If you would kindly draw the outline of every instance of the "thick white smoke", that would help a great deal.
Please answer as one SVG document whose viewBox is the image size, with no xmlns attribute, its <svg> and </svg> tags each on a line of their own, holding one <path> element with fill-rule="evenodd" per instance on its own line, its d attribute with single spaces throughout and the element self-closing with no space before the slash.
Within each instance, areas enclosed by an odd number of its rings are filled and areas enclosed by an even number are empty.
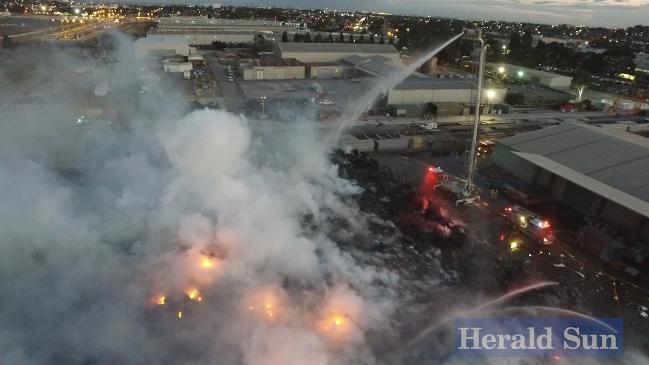
<svg viewBox="0 0 649 365">
<path fill-rule="evenodd" d="M 379 259 L 362 255 L 354 238 L 369 234 L 368 224 L 379 219 L 363 214 L 352 201 L 362 188 L 340 177 L 338 168 L 329 161 L 322 138 L 307 127 L 260 137 L 243 117 L 212 109 L 187 112 L 180 90 L 165 87 L 140 95 L 138 78 L 145 72 L 124 53 L 128 43 L 119 43 L 114 55 L 120 62 L 107 64 L 57 49 L 19 49 L 3 55 L 0 94 L 3 98 L 0 125 L 0 362 L 13 365 L 54 364 L 234 364 L 266 365 L 375 364 L 393 359 L 389 352 L 407 341 L 398 337 L 395 316 L 420 326 L 441 314 L 432 312 L 429 318 L 403 318 L 416 311 L 399 306 L 419 292 L 438 284 L 447 273 L 440 269 L 440 279 L 432 283 L 410 282 L 415 293 L 407 293 L 394 268 L 384 269 Z M 122 115 L 111 123 L 76 123 L 82 110 L 108 109 L 117 104 Z M 103 82 L 111 86 L 109 95 L 99 102 L 91 96 L 95 84 Z M 76 73 L 80 66 L 89 67 L 88 75 Z M 439 362 L 457 363 L 442 356 Z M 438 227 L 448 235 L 449 226 Z M 388 244 L 390 238 L 374 237 Z"/>
<path fill-rule="evenodd" d="M 353 257 L 339 249 L 331 232 L 346 238 L 365 228 L 365 219 L 346 197 L 359 193 L 359 188 L 338 176 L 337 167 L 329 163 L 322 146 L 308 130 L 266 141 L 252 135 L 245 118 L 221 111 L 199 110 L 185 114 L 174 94 L 141 96 L 119 106 L 128 111 L 124 126 L 78 126 L 74 112 L 87 96 L 76 97 L 103 79 L 110 83 L 111 94 L 130 93 L 134 72 L 124 63 L 108 66 L 97 63 L 89 84 L 65 72 L 83 61 L 58 50 L 19 50 L 12 62 L 44 52 L 55 56 L 53 81 L 40 86 L 62 91 L 74 84 L 74 93 L 50 93 L 40 104 L 16 100 L 4 109 L 0 133 L 0 202 L 0 288 L 5 299 L 0 300 L 0 351 L 3 361 L 10 364 L 107 364 L 111 363 L 208 364 L 331 364 L 376 361 L 366 342 L 366 332 L 387 327 L 394 300 L 375 283 L 391 283 L 396 279 L 376 268 L 359 265 Z M 331 218 L 346 220 L 348 233 L 338 231 Z M 43 65 L 34 64 L 34 72 L 42 72 Z"/>
</svg>

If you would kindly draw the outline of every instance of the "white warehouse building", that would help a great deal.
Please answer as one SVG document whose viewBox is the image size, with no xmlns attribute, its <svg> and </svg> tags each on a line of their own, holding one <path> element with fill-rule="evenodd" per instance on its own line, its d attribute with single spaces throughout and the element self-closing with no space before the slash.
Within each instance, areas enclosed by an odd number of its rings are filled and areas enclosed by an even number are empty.
<svg viewBox="0 0 649 365">
<path fill-rule="evenodd" d="M 134 43 L 134 50 L 135 58 L 140 60 L 147 59 L 159 59 L 168 56 L 178 55 L 187 56 L 191 53 L 192 49 L 189 45 L 187 40 L 184 36 L 162 35 L 147 35 L 147 37 L 137 39 Z"/>
<path fill-rule="evenodd" d="M 462 104 L 469 103 L 476 89 L 475 80 L 462 78 L 437 78 L 415 72 L 388 92 L 387 105 L 413 105 L 431 103 L 441 104 L 448 103 Z M 394 75 L 402 72 L 405 66 L 382 56 L 362 57 L 355 55 L 343 59 L 343 63 L 352 66 L 363 73 L 383 79 L 388 79 Z M 503 86 L 487 85 L 483 89 L 482 104 L 495 104 L 500 103 L 504 100 L 507 90 Z"/>
<path fill-rule="evenodd" d="M 256 20 L 245 20 L 222 19 L 202 17 L 192 17 L 178 16 L 161 18 L 157 22 L 157 27 L 149 32 L 152 34 L 159 34 L 178 35 L 186 37 L 190 45 L 208 45 L 215 41 L 227 43 L 250 43 L 255 40 L 255 36 L 260 34 L 269 39 L 280 39 L 283 32 L 287 32 L 304 31 L 306 28 L 303 23 L 296 23 L 276 21 Z"/>
<path fill-rule="evenodd" d="M 421 104 L 430 102 L 438 104 L 443 103 L 468 103 L 471 99 L 472 94 L 476 89 L 475 83 L 469 80 L 456 78 L 452 79 L 448 78 L 441 79 L 419 74 L 409 77 L 389 92 L 387 101 L 388 105 L 398 105 Z M 500 103 L 504 100 L 507 90 L 503 87 L 486 85 L 483 89 L 482 104 L 495 104 Z"/>
<path fill-rule="evenodd" d="M 391 45 L 377 44 L 321 43 L 307 43 L 277 42 L 275 45 L 275 56 L 282 58 L 292 58 L 305 63 L 339 62 L 344 58 L 354 55 L 358 55 L 366 57 L 377 56 L 382 56 L 392 61 L 399 62 L 400 56 L 395 47 Z"/>
<path fill-rule="evenodd" d="M 548 87 L 558 89 L 569 89 L 572 83 L 572 77 L 544 71 L 537 70 L 521 66 L 509 64 L 498 63 L 486 63 L 486 69 L 498 74 L 507 74 L 510 78 L 521 79 L 542 85 Z"/>
<path fill-rule="evenodd" d="M 240 63 L 240 67 L 242 74 L 244 80 L 278 80 L 301 79 L 305 79 L 305 65 L 293 59 L 263 58 L 265 59 L 256 59 Z"/>
</svg>

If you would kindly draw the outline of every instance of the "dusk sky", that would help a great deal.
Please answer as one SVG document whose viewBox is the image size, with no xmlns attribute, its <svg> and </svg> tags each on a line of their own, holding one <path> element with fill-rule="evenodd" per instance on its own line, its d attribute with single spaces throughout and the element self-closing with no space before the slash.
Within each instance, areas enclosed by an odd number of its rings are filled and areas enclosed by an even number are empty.
<svg viewBox="0 0 649 365">
<path fill-rule="evenodd" d="M 451 0 L 324 0 L 277 0 L 271 1 L 227 0 L 222 3 L 233 5 L 283 4 L 290 7 L 319 8 L 325 7 L 343 10 L 362 10 L 383 11 L 396 13 L 471 18 L 471 19 L 482 18 L 535 22 L 551 24 L 564 23 L 582 25 L 595 25 L 625 27 L 640 24 L 649 25 L 649 0 Z M 192 4 L 201 3 L 219 3 L 219 0 L 140 0 L 140 2 L 168 2 Z"/>
</svg>

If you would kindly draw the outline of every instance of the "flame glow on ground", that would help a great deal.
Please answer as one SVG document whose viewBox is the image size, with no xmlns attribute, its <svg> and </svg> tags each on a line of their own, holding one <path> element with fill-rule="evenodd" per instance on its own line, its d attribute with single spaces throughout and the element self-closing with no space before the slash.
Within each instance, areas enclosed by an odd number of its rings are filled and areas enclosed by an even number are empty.
<svg viewBox="0 0 649 365">
<path fill-rule="evenodd" d="M 214 258 L 204 255 L 202 255 L 200 261 L 200 266 L 205 269 L 209 269 L 213 268 L 216 264 L 216 260 Z"/>
<path fill-rule="evenodd" d="M 165 295 L 160 295 L 156 296 L 151 300 L 154 305 L 162 306 L 165 305 L 166 297 Z"/>
<path fill-rule="evenodd" d="M 111 96 L 130 96 L 143 73 L 134 61 L 93 64 L 92 58 L 57 54 L 58 48 L 44 55 L 19 46 L 4 58 L 18 64 L 20 54 L 31 60 L 27 74 L 42 82 L 37 89 L 48 92 L 32 100 L 5 104 L 0 130 L 0 273 L 3 298 L 0 303 L 2 362 L 13 365 L 86 364 L 175 364 L 272 365 L 382 364 L 385 353 L 403 345 L 399 325 L 423 325 L 449 313 L 443 307 L 438 314 L 412 307 L 412 295 L 424 292 L 417 305 L 446 290 L 447 273 L 441 265 L 405 250 L 412 242 L 401 241 L 393 222 L 373 209 L 390 207 L 375 194 L 366 195 L 365 180 L 351 180 L 343 162 L 333 163 L 318 132 L 307 128 L 312 122 L 298 112 L 301 125 L 276 134 L 256 131 L 245 118 L 223 111 L 205 109 L 188 112 L 182 93 L 173 87 L 156 89 L 142 97 L 116 99 L 124 114 L 123 128 L 76 124 L 68 112 L 85 103 L 87 94 L 103 79 L 111 85 Z M 5 74 L 21 75 L 21 70 L 0 73 L 0 87 L 9 95 L 20 94 Z M 99 70 L 83 81 L 79 75 L 69 76 L 66 70 L 88 64 Z M 410 278 L 411 265 L 432 264 L 420 277 Z M 378 203 L 365 208 L 359 204 L 365 196 Z M 439 202 L 429 198 L 427 211 L 432 212 Z M 379 241 L 388 251 L 379 253 L 372 248 Z M 132 52 L 132 42 L 121 45 Z M 402 309 L 412 309 L 403 320 Z M 489 303 L 502 303 L 508 296 Z"/>
<path fill-rule="evenodd" d="M 285 304 L 285 299 L 280 301 L 280 298 L 276 291 L 271 288 L 255 288 L 249 292 L 244 300 L 244 304 L 249 312 L 253 313 L 258 318 L 269 323 L 277 323 L 281 320 L 280 311 L 281 307 Z"/>
<path fill-rule="evenodd" d="M 203 300 L 200 293 L 197 289 L 191 289 L 187 292 L 187 296 L 190 300 L 195 301 L 199 301 L 199 302 Z"/>
<path fill-rule="evenodd" d="M 350 320 L 346 315 L 338 313 L 331 313 L 326 315 L 321 321 L 319 326 L 322 333 L 325 337 L 332 341 L 336 342 L 345 341 L 350 333 Z"/>
</svg>

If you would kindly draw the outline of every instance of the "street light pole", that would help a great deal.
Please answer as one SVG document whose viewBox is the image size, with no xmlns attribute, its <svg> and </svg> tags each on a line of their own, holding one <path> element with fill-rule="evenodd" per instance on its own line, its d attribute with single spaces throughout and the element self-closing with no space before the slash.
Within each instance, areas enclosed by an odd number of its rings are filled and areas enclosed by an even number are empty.
<svg viewBox="0 0 649 365">
<path fill-rule="evenodd" d="M 262 96 L 260 97 L 262 109 L 262 118 L 265 118 L 265 101 L 266 97 L 264 96 Z"/>
<path fill-rule="evenodd" d="M 487 46 L 482 37 L 482 30 L 479 28 L 477 36 L 477 41 L 480 42 L 480 48 L 479 67 L 477 89 L 478 91 L 476 100 L 474 122 L 469 164 L 469 168 L 465 188 L 463 193 L 466 197 L 470 197 L 472 194 L 474 189 L 474 185 L 473 181 L 476 167 L 476 155 L 480 115 L 480 108 L 482 100 L 482 95 L 483 91 L 482 87 L 484 76 L 486 49 Z"/>
</svg>

